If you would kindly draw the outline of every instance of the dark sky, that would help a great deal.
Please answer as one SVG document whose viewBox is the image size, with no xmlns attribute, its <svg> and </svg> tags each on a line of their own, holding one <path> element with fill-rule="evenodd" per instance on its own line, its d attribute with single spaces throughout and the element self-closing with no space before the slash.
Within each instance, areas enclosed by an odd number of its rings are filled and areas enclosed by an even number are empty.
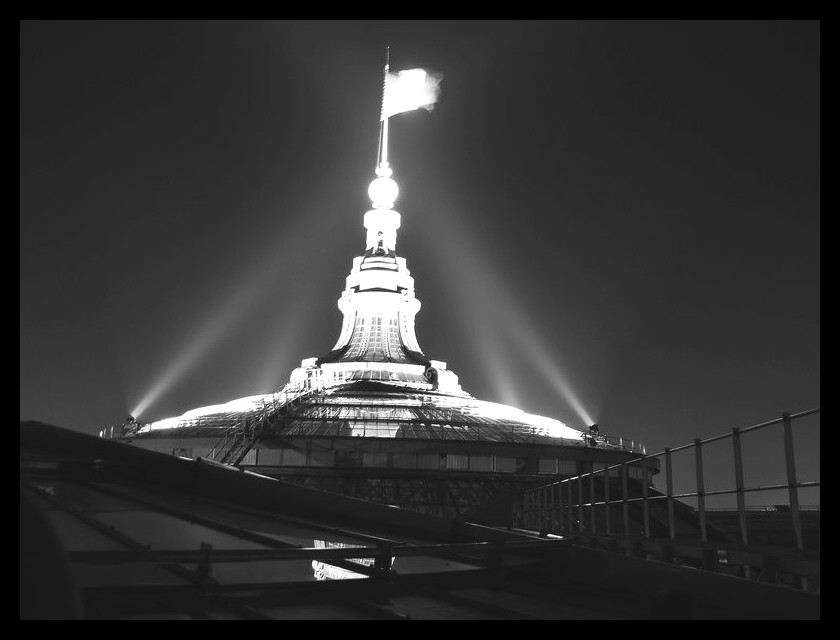
<svg viewBox="0 0 840 640">
<path fill-rule="evenodd" d="M 656 451 L 820 405 L 820 25 L 818 21 L 596 21 L 383 21 L 149 22 L 23 21 L 20 26 L 20 417 L 93 433 L 144 403 L 146 420 L 280 387 L 301 359 L 329 352 L 338 336 L 341 317 L 336 305 L 353 258 L 365 249 L 362 221 L 375 162 L 384 46 L 391 45 L 392 70 L 420 67 L 444 73 L 437 108 L 398 115 L 391 120 L 391 160 L 401 192 L 396 206 L 403 218 L 396 251 L 407 258 L 423 306 L 417 318 L 417 336 L 426 356 L 447 361 L 467 391 L 482 399 L 505 402 L 584 428 L 590 416 L 607 433 L 638 439 Z M 819 420 L 797 440 L 801 479 L 819 478 Z M 751 449 L 757 464 L 774 456 L 782 436 L 776 430 L 772 452 L 761 442 Z"/>
</svg>

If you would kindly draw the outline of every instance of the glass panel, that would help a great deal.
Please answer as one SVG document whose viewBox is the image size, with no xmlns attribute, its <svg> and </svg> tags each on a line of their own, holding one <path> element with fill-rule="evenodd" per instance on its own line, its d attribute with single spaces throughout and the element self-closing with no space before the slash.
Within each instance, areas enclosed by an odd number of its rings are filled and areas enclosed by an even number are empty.
<svg viewBox="0 0 840 640">
<path fill-rule="evenodd" d="M 219 549 L 264 549 L 265 546 L 164 514 L 148 511 L 137 510 L 135 511 L 103 513 L 96 517 L 104 523 L 115 527 L 118 531 L 127 535 L 144 545 L 149 545 L 152 549 L 187 550 L 199 549 L 201 543 L 205 542 Z"/>
<path fill-rule="evenodd" d="M 477 569 L 476 566 L 436 557 L 432 556 L 404 556 L 395 559 L 393 567 L 400 574 L 414 574 L 436 572 L 461 571 L 473 569 Z"/>
<path fill-rule="evenodd" d="M 73 509 L 87 513 L 91 512 L 116 511 L 136 508 L 135 504 L 120 498 L 67 481 L 52 481 L 50 482 L 38 482 L 34 484 L 54 497 L 63 504 Z M 60 506 L 54 505 L 47 500 L 39 501 L 39 505 L 46 510 L 61 510 Z"/>
<path fill-rule="evenodd" d="M 316 580 L 312 561 L 307 559 L 298 560 L 262 561 L 257 562 L 217 563 L 212 565 L 212 577 L 223 584 L 249 584 L 287 582 L 311 582 Z"/>
<path fill-rule="evenodd" d="M 121 563 L 117 565 L 105 565 L 93 564 L 77 565 L 74 575 L 77 585 L 81 588 L 112 586 L 131 586 L 129 587 L 184 585 L 187 581 L 161 565 L 140 563 Z"/>
<path fill-rule="evenodd" d="M 69 513 L 58 511 L 49 511 L 46 515 L 65 549 L 70 551 L 126 550 L 125 546 L 77 518 Z"/>
</svg>

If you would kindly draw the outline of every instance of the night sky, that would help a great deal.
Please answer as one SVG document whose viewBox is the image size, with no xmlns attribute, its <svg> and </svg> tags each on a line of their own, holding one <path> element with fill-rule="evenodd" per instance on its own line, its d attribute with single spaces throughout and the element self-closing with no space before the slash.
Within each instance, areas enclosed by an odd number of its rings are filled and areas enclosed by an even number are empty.
<svg viewBox="0 0 840 640">
<path fill-rule="evenodd" d="M 328 353 L 339 334 L 341 316 L 336 305 L 354 256 L 364 252 L 363 216 L 376 159 L 383 51 L 391 46 L 391 71 L 420 67 L 444 74 L 436 109 L 392 117 L 390 161 L 400 188 L 398 254 L 407 258 L 421 304 L 416 334 L 427 357 L 446 361 L 470 394 L 557 418 L 578 429 L 595 419 L 603 432 L 641 440 L 650 452 L 820 406 L 820 25 L 818 21 L 596 21 L 384 21 L 147 22 L 25 21 L 20 23 L 20 416 L 92 434 L 145 403 L 140 419 L 161 419 L 204 405 L 276 390 L 302 359 Z M 819 479 L 819 419 L 797 435 L 799 479 Z M 763 481 L 782 440 L 777 429 L 770 445 L 747 446 L 749 480 Z M 727 448 L 718 454 L 721 470 L 731 466 Z"/>
</svg>

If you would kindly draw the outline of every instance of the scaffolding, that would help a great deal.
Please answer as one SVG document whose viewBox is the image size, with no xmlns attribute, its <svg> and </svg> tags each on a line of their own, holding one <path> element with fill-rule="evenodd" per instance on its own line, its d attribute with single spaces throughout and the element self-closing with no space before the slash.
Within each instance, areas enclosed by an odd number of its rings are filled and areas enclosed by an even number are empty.
<svg viewBox="0 0 840 640">
<path fill-rule="evenodd" d="M 314 437 L 350 435 L 364 437 L 379 437 L 542 444 L 591 447 L 644 454 L 644 445 L 634 440 L 604 435 L 595 441 L 586 434 L 526 413 L 497 416 L 491 411 L 497 406 L 468 397 L 419 392 L 397 386 L 387 392 L 359 389 L 356 382 L 331 387 L 305 386 L 264 396 L 250 409 L 235 412 L 221 411 L 156 423 L 135 423 L 112 427 L 100 435 L 111 438 L 151 437 L 166 422 L 166 430 L 183 436 L 216 435 L 223 431 L 215 460 L 238 458 L 242 443 L 251 441 L 267 428 L 275 435 Z"/>
</svg>

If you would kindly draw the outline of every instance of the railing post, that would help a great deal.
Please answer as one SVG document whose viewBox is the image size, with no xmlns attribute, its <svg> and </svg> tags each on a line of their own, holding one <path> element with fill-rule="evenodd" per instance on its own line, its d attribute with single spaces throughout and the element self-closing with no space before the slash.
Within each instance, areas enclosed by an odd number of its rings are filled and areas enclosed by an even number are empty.
<svg viewBox="0 0 840 640">
<path fill-rule="evenodd" d="M 564 515 L 563 492 L 563 486 L 562 482 L 557 482 L 557 506 L 558 528 L 558 533 L 563 534 L 565 533 L 565 520 Z"/>
<path fill-rule="evenodd" d="M 802 549 L 804 545 L 799 503 L 797 480 L 795 465 L 794 448 L 791 419 L 789 413 L 785 412 L 782 414 L 783 422 L 785 454 L 790 507 L 792 515 L 792 521 L 797 549 Z"/>
<path fill-rule="evenodd" d="M 539 498 L 538 491 L 535 489 L 532 494 L 532 528 L 537 531 L 539 531 L 540 525 Z"/>
<path fill-rule="evenodd" d="M 525 524 L 526 528 L 533 529 L 532 523 L 533 517 L 533 497 L 532 492 L 529 491 L 526 495 L 525 506 Z"/>
<path fill-rule="evenodd" d="M 566 490 L 564 498 L 565 504 L 566 505 L 565 510 L 567 526 L 567 534 L 572 535 L 574 531 L 573 499 L 572 494 L 572 485 L 568 478 L 565 482 L 566 486 Z"/>
<path fill-rule="evenodd" d="M 582 534 L 584 525 L 583 522 L 584 517 L 583 514 L 583 489 L 582 476 L 579 475 L 577 479 L 578 491 L 578 534 Z"/>
<path fill-rule="evenodd" d="M 706 521 L 704 484 L 703 471 L 702 448 L 702 442 L 699 438 L 694 440 L 695 450 L 696 476 L 696 490 L 698 502 L 698 511 L 701 539 L 704 543 L 708 541 Z"/>
<path fill-rule="evenodd" d="M 733 428 L 732 432 L 733 442 L 733 451 L 735 470 L 735 474 L 737 505 L 741 545 L 748 545 L 748 534 L 744 488 L 743 466 L 741 441 L 739 428 Z"/>
<path fill-rule="evenodd" d="M 798 491 L 798 486 L 795 465 L 794 449 L 791 416 L 787 411 L 782 414 L 783 423 L 785 452 L 787 475 L 787 481 L 789 493 L 789 500 L 797 549 L 802 549 L 804 546 Z M 800 586 L 803 591 L 808 591 L 808 579 L 804 576 L 800 576 Z"/>
<path fill-rule="evenodd" d="M 647 464 L 643 462 L 642 467 L 642 487 L 643 509 L 644 534 L 646 538 L 651 538 L 650 523 L 649 492 L 648 483 L 648 468 Z"/>
<path fill-rule="evenodd" d="M 611 523 L 611 515 L 610 510 L 611 506 L 610 501 L 610 492 L 608 468 L 610 464 L 604 463 L 604 490 L 605 512 L 605 528 L 606 536 L 612 536 Z"/>
<path fill-rule="evenodd" d="M 594 463 L 590 461 L 589 470 L 589 491 L 590 515 L 591 535 L 597 535 L 596 524 L 595 487 L 594 467 Z"/>
<path fill-rule="evenodd" d="M 547 530 L 548 517 L 546 509 L 546 494 L 545 487 L 540 487 L 538 490 L 539 500 L 540 526 L 540 530 Z"/>
<path fill-rule="evenodd" d="M 552 521 L 552 515 L 550 505 L 551 502 L 550 487 L 543 487 L 543 521 L 547 532 L 551 533 Z"/>
<path fill-rule="evenodd" d="M 739 527 L 741 544 L 748 545 L 748 534 L 744 488 L 743 467 L 741 441 L 739 428 L 733 428 L 732 434 L 733 442 L 733 451 L 735 470 L 736 493 Z M 744 565 L 744 577 L 750 580 L 752 572 L 750 565 Z"/>
<path fill-rule="evenodd" d="M 624 535 L 628 537 L 630 536 L 629 514 L 628 493 L 627 470 L 626 462 L 621 465 L 622 502 L 622 509 L 623 519 Z"/>
<path fill-rule="evenodd" d="M 665 448 L 664 452 L 666 479 L 666 487 L 669 533 L 670 540 L 674 541 L 676 537 L 675 532 L 675 516 L 674 509 L 673 486 L 672 456 L 670 448 Z"/>
</svg>

